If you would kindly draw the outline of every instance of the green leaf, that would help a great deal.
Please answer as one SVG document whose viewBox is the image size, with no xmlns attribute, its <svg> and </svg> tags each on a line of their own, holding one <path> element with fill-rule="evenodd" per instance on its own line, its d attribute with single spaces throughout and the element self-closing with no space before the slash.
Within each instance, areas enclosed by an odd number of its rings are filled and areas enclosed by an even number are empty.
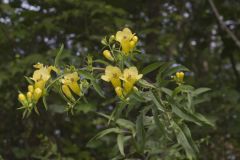
<svg viewBox="0 0 240 160">
<path fill-rule="evenodd" d="M 138 146 L 137 149 L 141 152 L 143 152 L 145 144 L 145 132 L 144 127 L 143 123 L 144 124 L 143 118 L 143 114 L 141 111 L 141 114 L 137 117 L 136 124 L 136 132 L 137 146 Z"/>
<path fill-rule="evenodd" d="M 164 111 L 164 109 L 160 102 L 159 97 L 156 96 L 154 92 L 153 94 L 153 91 L 148 92 L 151 94 L 149 95 L 151 98 L 153 102 L 157 107 L 159 110 Z"/>
<path fill-rule="evenodd" d="M 194 95 L 192 96 L 196 96 L 211 90 L 210 88 L 199 88 L 195 90 L 194 90 L 192 94 Z"/>
<path fill-rule="evenodd" d="M 172 90 L 169 89 L 164 87 L 161 87 L 161 91 L 165 93 L 169 96 L 172 96 L 172 92 L 173 94 Z"/>
<path fill-rule="evenodd" d="M 151 105 L 152 109 L 152 112 L 155 124 L 160 131 L 164 134 L 165 133 L 163 124 L 160 122 L 158 115 L 158 111 L 155 105 Z"/>
<path fill-rule="evenodd" d="M 120 127 L 131 130 L 133 135 L 134 137 L 136 133 L 135 128 L 135 124 L 132 122 L 128 120 L 120 118 L 121 119 L 117 119 L 116 122 Z"/>
<path fill-rule="evenodd" d="M 155 70 L 161 66 L 162 64 L 163 66 L 163 62 L 157 62 L 153 63 L 149 65 L 144 68 L 143 69 L 141 73 L 144 74 L 144 75 L 149 73 Z"/>
<path fill-rule="evenodd" d="M 62 44 L 59 51 L 58 52 L 55 58 L 54 66 L 59 66 L 59 60 L 64 48 L 64 45 Z"/>
<path fill-rule="evenodd" d="M 196 152 L 195 147 L 196 147 L 195 145 L 191 145 L 191 142 L 189 142 L 189 137 L 187 137 L 187 136 L 184 132 L 182 128 L 176 123 L 173 120 L 171 123 L 175 129 L 175 133 L 177 138 L 178 143 L 183 147 L 185 151 L 188 158 L 188 159 L 193 160 L 191 159 L 196 159 Z M 192 143 L 194 143 L 193 140 Z"/>
<path fill-rule="evenodd" d="M 176 87 L 173 92 L 172 95 L 172 96 L 176 96 L 178 93 L 183 92 L 187 92 L 185 93 L 191 92 L 195 89 L 191 86 L 189 85 L 181 85 L 177 87 Z"/>
<path fill-rule="evenodd" d="M 42 99 L 44 106 L 45 110 L 49 109 L 48 108 L 46 100 L 46 96 L 43 96 Z"/>
<path fill-rule="evenodd" d="M 156 81 L 159 83 L 160 83 L 162 79 L 162 75 L 165 70 L 171 65 L 172 65 L 173 62 L 167 62 L 161 66 L 158 71 L 158 73 L 156 77 Z"/>
<path fill-rule="evenodd" d="M 162 76 L 164 78 L 169 77 L 179 71 L 189 71 L 189 69 L 184 66 L 180 65 L 179 66 L 173 67 L 165 71 Z"/>
<path fill-rule="evenodd" d="M 124 149 L 124 136 L 121 134 L 120 133 L 117 137 L 117 142 L 120 153 L 124 156 L 125 156 Z"/>
<path fill-rule="evenodd" d="M 105 65 L 109 65 L 111 64 L 106 61 L 99 59 L 95 60 L 94 61 L 94 62 L 101 63 Z"/>
<path fill-rule="evenodd" d="M 34 82 L 30 77 L 24 76 L 26 80 L 27 80 L 29 84 L 33 85 L 34 83 Z"/>
<path fill-rule="evenodd" d="M 138 82 L 139 85 L 144 88 L 157 88 L 152 84 L 143 79 L 140 79 Z"/>
<path fill-rule="evenodd" d="M 82 76 L 87 79 L 91 80 L 95 79 L 94 78 L 91 73 L 88 72 L 83 70 L 78 70 L 78 72 L 80 75 L 81 76 Z"/>
<path fill-rule="evenodd" d="M 172 103 L 171 107 L 172 105 L 172 111 L 181 118 L 188 121 L 194 122 L 196 124 L 201 126 L 201 121 L 194 116 L 193 114 L 189 113 L 183 108 L 177 107 L 177 105 L 173 105 Z"/>
<path fill-rule="evenodd" d="M 104 93 L 100 86 L 95 80 L 91 80 L 91 85 L 92 83 L 93 87 L 96 91 L 101 97 L 105 98 Z"/>
<path fill-rule="evenodd" d="M 187 110 L 172 102 L 170 102 L 170 103 L 172 107 L 172 111 L 181 118 L 188 121 L 194 122 L 196 124 L 201 126 L 203 124 L 207 125 L 214 126 L 211 122 L 206 119 L 205 117 L 198 113 L 191 113 Z"/>
<path fill-rule="evenodd" d="M 121 129 L 117 128 L 108 128 L 110 129 L 106 129 L 100 132 L 89 141 L 90 142 L 96 139 L 98 139 L 108 134 L 113 133 L 122 133 L 123 131 Z"/>
</svg>

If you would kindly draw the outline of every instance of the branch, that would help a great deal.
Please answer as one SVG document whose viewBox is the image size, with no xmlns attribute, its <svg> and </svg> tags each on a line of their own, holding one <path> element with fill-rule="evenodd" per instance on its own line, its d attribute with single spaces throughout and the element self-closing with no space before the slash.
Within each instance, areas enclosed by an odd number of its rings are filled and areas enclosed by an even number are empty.
<svg viewBox="0 0 240 160">
<path fill-rule="evenodd" d="M 221 26 L 223 30 L 225 30 L 227 33 L 232 39 L 239 48 L 240 48 L 240 41 L 235 35 L 225 24 L 214 3 L 213 0 L 208 0 L 212 9 L 212 11 L 213 11 Z"/>
</svg>

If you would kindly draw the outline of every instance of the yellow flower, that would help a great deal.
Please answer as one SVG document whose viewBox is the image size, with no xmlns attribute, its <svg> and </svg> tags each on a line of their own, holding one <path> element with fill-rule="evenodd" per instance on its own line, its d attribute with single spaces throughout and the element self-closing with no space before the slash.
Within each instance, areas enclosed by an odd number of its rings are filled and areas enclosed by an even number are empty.
<svg viewBox="0 0 240 160">
<path fill-rule="evenodd" d="M 31 101 L 32 99 L 32 92 L 28 91 L 30 92 L 27 92 L 27 97 L 28 101 Z"/>
<path fill-rule="evenodd" d="M 121 78 L 124 82 L 124 90 L 126 93 L 126 94 L 130 92 L 132 89 L 134 85 L 138 80 L 142 78 L 143 75 L 142 74 L 138 74 L 138 71 L 136 67 L 131 67 L 126 69 L 125 69 L 123 73 L 123 76 Z"/>
<path fill-rule="evenodd" d="M 125 97 L 123 95 L 123 91 L 122 87 L 116 87 L 115 90 L 116 94 L 121 98 Z"/>
<path fill-rule="evenodd" d="M 42 89 L 38 88 L 36 88 L 33 93 L 33 99 L 37 102 L 42 95 Z"/>
<path fill-rule="evenodd" d="M 111 61 L 115 61 L 114 60 L 113 56 L 112 56 L 110 51 L 108 50 L 104 50 L 103 53 L 104 57 L 109 60 Z"/>
<path fill-rule="evenodd" d="M 184 73 L 182 72 L 177 72 L 176 75 L 177 81 L 181 83 L 183 82 L 184 77 Z"/>
<path fill-rule="evenodd" d="M 61 79 L 62 84 L 63 84 L 70 88 L 73 92 L 79 96 L 80 96 L 81 92 L 80 86 L 79 85 L 77 81 L 80 79 L 78 74 L 77 72 L 73 72 L 73 73 L 66 74 L 62 80 Z"/>
<path fill-rule="evenodd" d="M 116 34 L 116 41 L 117 41 L 121 44 L 122 50 L 125 54 L 126 55 L 128 55 L 130 51 L 134 48 L 136 44 L 138 39 L 136 35 L 135 37 L 134 35 L 129 28 L 125 28 L 121 31 L 118 31 Z"/>
<path fill-rule="evenodd" d="M 34 89 L 33 85 L 28 85 L 28 90 L 29 92 L 33 92 L 34 90 Z"/>
<path fill-rule="evenodd" d="M 68 86 L 66 85 L 62 85 L 62 90 L 63 92 L 69 99 L 74 100 L 74 98 Z"/>
<path fill-rule="evenodd" d="M 43 89 L 44 88 L 46 83 L 49 79 L 51 77 L 50 72 L 51 72 L 51 68 L 44 66 L 42 66 L 44 65 L 39 63 L 33 66 L 38 69 L 34 71 L 32 79 L 33 79 L 35 83 L 34 87 L 37 88 Z"/>
<path fill-rule="evenodd" d="M 114 88 L 122 86 L 121 85 L 120 77 L 122 74 L 121 70 L 117 67 L 111 66 L 107 66 L 105 70 L 105 75 L 103 75 L 102 74 L 101 79 L 107 82 L 111 82 L 114 87 Z"/>
<path fill-rule="evenodd" d="M 26 96 L 24 94 L 20 93 L 18 96 L 19 101 L 22 102 L 26 101 Z"/>
</svg>

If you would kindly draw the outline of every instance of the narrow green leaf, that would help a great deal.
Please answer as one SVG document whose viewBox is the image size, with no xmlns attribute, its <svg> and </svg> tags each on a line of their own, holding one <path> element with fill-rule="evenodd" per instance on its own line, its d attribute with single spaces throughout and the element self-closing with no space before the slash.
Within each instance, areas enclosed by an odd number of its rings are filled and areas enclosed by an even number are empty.
<svg viewBox="0 0 240 160">
<path fill-rule="evenodd" d="M 46 96 L 43 96 L 42 99 L 44 106 L 45 110 L 49 109 L 48 108 L 46 100 Z"/>
<path fill-rule="evenodd" d="M 194 95 L 192 96 L 196 96 L 211 90 L 210 88 L 199 88 L 195 90 L 194 90 L 192 94 Z"/>
<path fill-rule="evenodd" d="M 181 118 L 188 121 L 194 122 L 196 124 L 201 126 L 202 124 L 209 125 L 213 127 L 215 125 L 213 124 L 203 116 L 201 114 L 197 113 L 190 113 L 189 111 L 170 101 L 170 103 L 172 107 L 172 111 Z"/>
<path fill-rule="evenodd" d="M 185 110 L 182 108 L 177 107 L 177 105 L 173 105 L 172 103 L 171 107 L 172 105 L 172 111 L 181 118 L 188 121 L 194 122 L 196 124 L 201 126 L 201 121 L 198 119 L 193 115 L 189 113 Z"/>
<path fill-rule="evenodd" d="M 27 80 L 29 84 L 33 85 L 34 83 L 34 82 L 30 77 L 24 76 L 26 80 Z"/>
<path fill-rule="evenodd" d="M 151 105 L 152 111 L 153 116 L 155 124 L 160 131 L 164 134 L 165 134 L 164 127 L 160 121 L 158 115 L 158 111 L 155 105 Z"/>
<path fill-rule="evenodd" d="M 169 96 L 172 96 L 173 91 L 167 88 L 163 87 L 161 87 L 161 91 L 165 93 Z"/>
<path fill-rule="evenodd" d="M 135 124 L 132 122 L 128 120 L 120 118 L 121 119 L 117 119 L 116 122 L 120 127 L 131 130 L 133 135 L 135 136 Z"/>
<path fill-rule="evenodd" d="M 64 48 L 64 45 L 62 44 L 59 51 L 58 52 L 55 58 L 54 66 L 59 66 L 59 60 Z"/>
<path fill-rule="evenodd" d="M 120 153 L 124 156 L 125 156 L 124 149 L 124 136 L 121 134 L 120 133 L 117 137 L 117 142 Z"/>
<path fill-rule="evenodd" d="M 149 65 L 144 68 L 143 69 L 141 73 L 144 74 L 144 75 L 149 73 L 155 70 L 161 66 L 162 64 L 163 66 L 163 62 L 157 62 L 153 63 Z"/>
<path fill-rule="evenodd" d="M 160 103 L 159 97 L 156 96 L 153 92 L 153 91 L 148 92 L 151 94 L 149 95 L 151 98 L 153 102 L 157 107 L 159 110 L 164 111 L 164 109 L 162 105 Z"/>
<path fill-rule="evenodd" d="M 104 97 L 104 92 L 103 91 L 99 85 L 95 80 L 91 80 L 91 85 L 92 83 L 93 87 L 100 96 L 104 98 L 105 96 Z"/>
<path fill-rule="evenodd" d="M 141 114 L 137 117 L 136 124 L 136 133 L 137 145 L 137 149 L 141 152 L 143 152 L 145 144 L 145 132 L 144 127 L 143 123 L 144 124 L 143 118 L 143 114 L 141 111 Z"/>
<path fill-rule="evenodd" d="M 99 59 L 95 60 L 94 61 L 94 62 L 101 63 L 105 65 L 109 65 L 111 64 L 106 61 Z"/>
<path fill-rule="evenodd" d="M 152 84 L 143 79 L 142 79 L 138 81 L 138 83 L 141 87 L 146 88 L 157 88 Z"/>
<path fill-rule="evenodd" d="M 193 160 L 191 159 L 196 159 L 196 152 L 194 148 L 196 147 L 194 146 L 192 146 L 190 142 L 189 142 L 187 137 L 183 130 L 176 122 L 173 121 L 171 122 L 174 128 L 176 129 L 175 132 L 177 139 L 178 142 L 184 149 L 188 158 L 188 159 Z"/>
<path fill-rule="evenodd" d="M 176 66 L 169 69 L 164 72 L 162 76 L 164 78 L 169 77 L 179 71 L 189 71 L 189 69 L 184 66 L 180 65 L 178 66 Z"/>
<path fill-rule="evenodd" d="M 107 129 L 106 129 L 100 132 L 89 141 L 90 142 L 96 139 L 98 139 L 108 134 L 113 133 L 122 133 L 123 131 L 121 129 L 117 128 L 109 128 Z"/>
<path fill-rule="evenodd" d="M 41 114 L 39 112 L 37 106 L 35 106 L 33 107 L 35 112 L 39 115 Z"/>
<path fill-rule="evenodd" d="M 92 80 L 95 78 L 92 76 L 93 75 L 88 72 L 83 70 L 78 70 L 78 72 L 80 75 L 81 76 L 82 76 L 87 79 Z"/>
</svg>

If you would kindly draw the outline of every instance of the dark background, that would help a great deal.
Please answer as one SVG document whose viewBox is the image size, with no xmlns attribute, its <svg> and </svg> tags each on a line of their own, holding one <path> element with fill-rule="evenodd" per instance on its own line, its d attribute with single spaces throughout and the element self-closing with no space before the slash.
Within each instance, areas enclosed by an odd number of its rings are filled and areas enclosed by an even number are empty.
<svg viewBox="0 0 240 160">
<path fill-rule="evenodd" d="M 87 54 L 94 54 L 94 56 L 101 56 L 102 48 L 100 41 L 106 35 L 110 35 L 126 26 L 130 27 L 139 37 L 140 41 L 138 47 L 143 51 L 142 58 L 138 63 L 144 66 L 156 60 L 165 61 L 175 61 L 188 67 L 193 72 L 187 76 L 187 82 L 196 87 L 208 87 L 212 89 L 206 97 L 206 102 L 198 106 L 197 110 L 216 122 L 216 129 L 192 127 L 193 138 L 197 140 L 205 139 L 200 148 L 200 159 L 209 160 L 235 160 L 240 159 L 240 55 L 240 17 L 240 0 L 216 0 L 210 5 L 212 0 L 127 0 L 14 0 L 0 0 L 0 7 L 0 143 L 0 157 L 7 160 L 16 159 L 62 159 L 105 160 L 112 156 L 108 149 L 114 141 L 109 137 L 90 146 L 86 146 L 87 141 L 96 134 L 103 123 L 101 118 L 90 111 L 98 110 L 103 99 L 89 95 L 89 104 L 82 104 L 74 115 L 67 115 L 63 110 L 63 104 L 59 97 L 53 94 L 48 100 L 49 108 L 47 112 L 43 110 L 43 105 L 39 104 L 41 115 L 32 114 L 28 119 L 22 120 L 20 111 L 15 110 L 21 106 L 17 100 L 18 90 L 26 89 L 26 82 L 24 75 L 31 76 L 33 70 L 32 65 L 38 62 L 49 64 L 53 63 L 54 57 L 61 44 L 66 46 L 61 60 L 66 64 L 72 64 L 78 66 L 83 62 L 83 57 Z"/>
</svg>

